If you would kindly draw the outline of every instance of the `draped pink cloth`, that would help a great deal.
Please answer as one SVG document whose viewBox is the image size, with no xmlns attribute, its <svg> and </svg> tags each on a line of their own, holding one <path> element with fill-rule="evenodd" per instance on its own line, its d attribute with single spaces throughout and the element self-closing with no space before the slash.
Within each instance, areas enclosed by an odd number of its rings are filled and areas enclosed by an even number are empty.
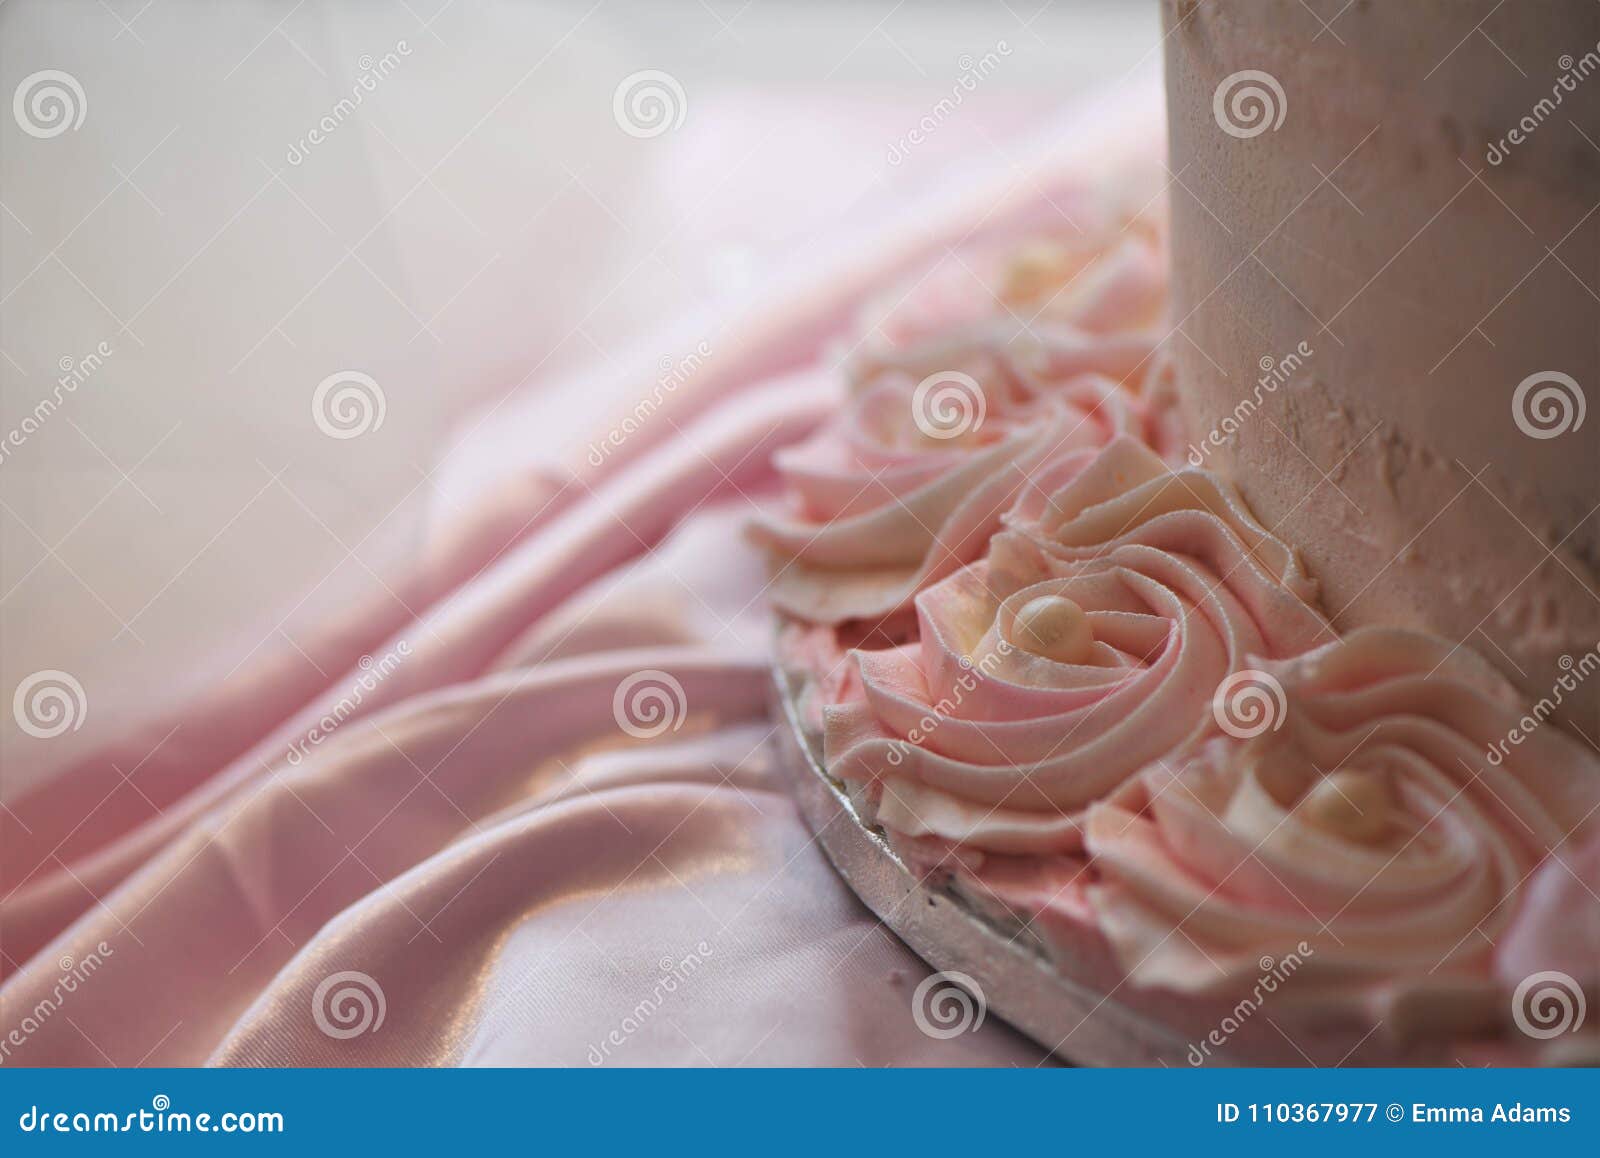
<svg viewBox="0 0 1600 1158">
<path fill-rule="evenodd" d="M 822 372 L 864 301 L 973 236 L 1088 201 L 1107 165 L 1152 164 L 1161 147 L 1151 90 L 1118 92 L 1043 141 L 1026 172 L 941 195 L 865 246 L 857 239 L 721 326 L 715 356 L 597 464 L 575 447 L 560 469 L 508 460 L 469 516 L 455 515 L 399 589 L 415 620 L 384 607 L 354 607 L 304 647 L 314 664 L 249 663 L 199 701 L 146 724 L 0 811 L 0 1063 L 28 1065 L 351 1064 L 1038 1064 L 1042 1052 L 996 1021 L 945 1040 L 919 1029 L 911 1000 L 927 969 L 846 890 L 811 839 L 775 768 L 766 686 L 771 631 L 764 568 L 742 530 L 774 492 L 773 451 L 804 438 L 838 401 L 832 376 Z M 668 726 L 647 715 L 623 727 L 623 692 L 639 677 L 667 689 Z M 642 397 L 657 374 L 654 355 L 635 367 Z M 596 438 L 621 420 L 596 414 Z"/>
</svg>

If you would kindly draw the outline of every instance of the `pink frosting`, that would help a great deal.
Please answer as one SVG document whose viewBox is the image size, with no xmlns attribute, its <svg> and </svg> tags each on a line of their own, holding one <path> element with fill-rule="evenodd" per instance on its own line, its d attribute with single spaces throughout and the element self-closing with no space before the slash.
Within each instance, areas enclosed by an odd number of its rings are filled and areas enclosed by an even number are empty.
<svg viewBox="0 0 1600 1158">
<path fill-rule="evenodd" d="M 1260 656 L 1285 657 L 1301 653 L 1332 633 L 1306 599 L 1315 593 L 1291 550 L 1261 529 L 1226 485 L 1202 471 L 1171 472 L 1150 450 L 1123 437 L 1097 456 L 1059 460 L 1040 476 L 1061 486 L 1040 492 L 1019 507 L 1012 529 L 994 537 L 989 558 L 949 577 L 916 598 L 920 639 L 903 647 L 855 653 L 861 672 L 860 697 L 825 710 L 825 754 L 830 771 L 844 779 L 879 786 L 877 820 L 902 835 L 933 838 L 994 853 L 1062 853 L 1081 847 L 1081 811 L 1136 772 L 1218 727 L 1211 704 L 1219 683 Z M 1088 628 L 1080 654 L 1050 656 L 1018 616 L 1068 599 Z"/>
<path fill-rule="evenodd" d="M 1039 241 L 973 254 L 971 263 L 952 258 L 894 303 L 866 316 L 870 328 L 852 356 L 846 403 L 813 437 L 775 456 L 792 503 L 789 517 L 762 520 L 752 531 L 773 560 L 772 602 L 787 615 L 822 623 L 878 618 L 908 609 L 917 591 L 979 557 L 1029 474 L 1051 460 L 1075 461 L 1076 452 L 1098 449 L 1120 433 L 1162 448 L 1174 443 L 1165 394 L 1153 401 L 1141 384 L 1160 378 L 1154 328 L 1165 300 L 1164 250 L 1154 229 L 1135 224 L 1090 243 Z"/>
<path fill-rule="evenodd" d="M 1156 331 L 1165 314 L 1168 275 L 1164 217 L 1151 214 L 1120 222 L 1111 214 L 1080 235 L 1063 229 L 997 240 L 945 260 L 907 285 L 897 286 L 864 308 L 860 321 L 868 351 L 903 348 L 1008 314 L 1035 327 L 1102 334 Z"/>
<path fill-rule="evenodd" d="M 1594 831 L 1585 846 L 1571 843 L 1554 850 L 1546 863 L 1529 880 L 1516 920 L 1496 951 L 1496 974 L 1511 988 L 1535 973 L 1555 971 L 1567 974 L 1600 1000 L 1600 891 L 1600 831 Z"/>
<path fill-rule="evenodd" d="M 979 426 L 949 440 L 928 436 L 918 426 L 914 399 L 919 380 L 905 373 L 882 372 L 811 439 L 778 455 L 777 462 L 796 504 L 795 517 L 761 522 L 752 532 L 773 557 L 774 575 L 769 595 L 781 612 L 811 621 L 829 623 L 886 616 L 907 607 L 918 590 L 980 556 L 1029 473 L 1050 455 L 1072 458 L 1075 452 L 1092 451 L 1120 433 L 1150 436 L 1145 409 L 1136 397 L 1104 377 L 1085 376 L 1044 393 L 1029 387 L 997 356 L 969 376 L 982 384 L 985 414 Z"/>
<path fill-rule="evenodd" d="M 1434 637 L 1390 629 L 1366 629 L 1286 663 L 1266 664 L 1260 686 L 1281 688 L 1283 696 L 1251 739 L 1215 738 L 1183 761 L 1150 768 L 1089 812 L 1086 840 L 1099 880 L 1088 890 L 1101 928 L 1134 983 L 1192 992 L 1226 989 L 1261 971 L 1260 959 L 1298 955 L 1302 972 L 1348 985 L 1357 978 L 1417 987 L 1459 976 L 1486 976 L 1493 946 L 1505 935 L 1527 880 L 1541 861 L 1573 833 L 1580 839 L 1600 821 L 1600 764 L 1553 727 L 1539 729 L 1497 762 L 1488 754 L 1516 723 L 1519 711 L 1488 664 Z"/>
</svg>

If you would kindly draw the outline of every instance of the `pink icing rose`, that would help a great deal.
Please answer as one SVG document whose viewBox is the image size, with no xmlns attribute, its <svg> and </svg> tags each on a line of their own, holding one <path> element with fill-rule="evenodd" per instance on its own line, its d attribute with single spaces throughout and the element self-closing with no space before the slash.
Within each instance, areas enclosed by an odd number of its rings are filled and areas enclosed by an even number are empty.
<svg viewBox="0 0 1600 1158">
<path fill-rule="evenodd" d="M 907 284 L 896 285 L 864 308 L 859 322 L 868 351 L 904 348 L 962 331 L 977 332 L 1004 316 L 1065 338 L 1074 332 L 1094 334 L 1154 334 L 1160 331 L 1167 303 L 1169 275 L 1164 212 L 1148 209 L 1132 211 L 1116 203 L 1071 205 L 1070 220 L 1050 211 L 1042 219 L 1025 223 L 1009 236 L 994 237 L 954 252 Z"/>
<path fill-rule="evenodd" d="M 806 441 L 777 453 L 776 462 L 793 498 L 793 517 L 759 522 L 751 532 L 772 556 L 774 575 L 768 594 L 780 612 L 814 622 L 831 623 L 884 617 L 906 608 L 917 591 L 979 557 L 1030 473 L 1048 458 L 1077 461 L 1121 433 L 1149 439 L 1156 430 L 1141 399 L 1108 379 L 1088 374 L 1049 388 L 1023 374 L 1001 351 L 970 350 L 965 360 L 946 358 L 947 371 L 880 370 L 846 404 L 839 416 Z"/>
<path fill-rule="evenodd" d="M 1122 433 L 1174 453 L 1178 442 L 1155 343 L 1166 296 L 1165 249 L 1156 225 L 1122 218 L 1086 239 L 1006 241 L 952 256 L 889 304 L 869 309 L 849 369 L 849 394 L 838 415 L 807 441 L 779 452 L 775 460 L 791 499 L 792 516 L 761 521 L 752 532 L 773 559 L 772 601 L 781 612 L 819 624 L 879 618 L 908 610 L 915 592 L 979 557 L 1028 475 L 1048 460 L 1072 459 Z"/>
<path fill-rule="evenodd" d="M 1600 823 L 1600 763 L 1554 727 L 1540 729 L 1496 763 L 1488 755 L 1520 714 L 1502 679 L 1480 660 L 1433 637 L 1390 629 L 1366 629 L 1288 662 L 1269 665 L 1257 678 L 1271 699 L 1246 739 L 1220 736 L 1185 759 L 1147 770 L 1088 813 L 1087 842 L 1096 878 L 1088 893 L 1101 930 L 1134 983 L 1194 993 L 1226 991 L 1257 975 L 1260 958 L 1301 957 L 1295 986 L 1302 990 L 1324 980 L 1347 996 L 1369 981 L 1411 991 L 1488 977 L 1494 946 L 1505 938 L 1530 874 L 1570 834 L 1579 842 Z"/>
<path fill-rule="evenodd" d="M 900 648 L 858 652 L 860 696 L 825 711 L 825 759 L 833 775 L 871 788 L 864 796 L 880 823 L 899 835 L 1000 854 L 1061 854 L 1080 849 L 1082 810 L 1142 768 L 1218 727 L 1211 705 L 1219 684 L 1261 656 L 1284 657 L 1301 653 L 1332 632 L 1308 601 L 1315 593 L 1293 552 L 1258 525 L 1232 489 L 1203 470 L 1172 472 L 1148 449 L 1126 438 L 1117 440 L 1069 479 L 1070 463 L 1049 475 L 1056 486 L 1025 508 L 1015 530 L 995 535 L 988 558 L 951 576 L 916 598 L 920 638 Z"/>
</svg>

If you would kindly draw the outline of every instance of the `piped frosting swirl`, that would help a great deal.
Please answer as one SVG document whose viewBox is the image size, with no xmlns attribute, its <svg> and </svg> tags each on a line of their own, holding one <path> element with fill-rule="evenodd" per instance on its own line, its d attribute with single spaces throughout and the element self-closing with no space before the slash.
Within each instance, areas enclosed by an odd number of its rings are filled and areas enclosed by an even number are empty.
<svg viewBox="0 0 1600 1158">
<path fill-rule="evenodd" d="M 819 624 L 879 618 L 909 609 L 915 593 L 980 556 L 1030 476 L 1050 462 L 1076 462 L 1121 435 L 1175 454 L 1169 399 L 1143 387 L 1161 373 L 1156 330 L 1166 293 L 1164 248 L 1158 232 L 1136 222 L 1086 241 L 1033 240 L 971 255 L 971 263 L 947 261 L 901 297 L 867 316 L 868 331 L 848 361 L 846 398 L 840 411 L 809 439 L 774 456 L 791 503 L 787 515 L 763 519 L 751 530 L 773 564 L 772 603 L 787 615 Z"/>
<path fill-rule="evenodd" d="M 1491 742 L 1516 720 L 1502 681 L 1480 660 L 1433 637 L 1390 629 L 1366 629 L 1286 663 L 1264 665 L 1285 692 L 1286 716 L 1252 739 L 1215 738 L 1183 761 L 1148 769 L 1090 811 L 1086 835 L 1098 882 L 1089 891 L 1100 927 L 1135 983 L 1192 992 L 1224 989 L 1257 972 L 1259 959 L 1301 950 L 1312 972 L 1325 979 L 1419 985 L 1455 975 L 1486 976 L 1494 948 L 1511 928 L 1526 882 L 1552 850 L 1600 825 L 1600 773 L 1581 748 L 1554 729 L 1544 729 L 1499 765 L 1488 760 Z"/>
<path fill-rule="evenodd" d="M 881 787 L 877 819 L 900 834 L 937 837 L 971 849 L 1003 853 L 1055 853 L 1080 848 L 1082 811 L 1143 767 L 1166 758 L 1218 726 L 1211 702 L 1220 683 L 1261 656 L 1289 657 L 1332 635 L 1324 619 L 1295 589 L 1310 590 L 1292 552 L 1265 532 L 1217 481 L 1197 471 L 1180 486 L 1164 488 L 1161 479 L 1175 477 L 1150 451 L 1120 438 L 1051 494 L 1052 510 L 1074 515 L 1057 523 L 1031 516 L 993 538 L 988 558 L 945 579 L 916 598 L 919 639 L 901 648 L 855 652 L 861 675 L 860 696 L 825 712 L 825 756 L 835 776 Z M 1150 487 L 1163 502 L 1140 505 Z M 1096 527 L 1106 536 L 1100 544 L 1087 541 Z"/>
</svg>

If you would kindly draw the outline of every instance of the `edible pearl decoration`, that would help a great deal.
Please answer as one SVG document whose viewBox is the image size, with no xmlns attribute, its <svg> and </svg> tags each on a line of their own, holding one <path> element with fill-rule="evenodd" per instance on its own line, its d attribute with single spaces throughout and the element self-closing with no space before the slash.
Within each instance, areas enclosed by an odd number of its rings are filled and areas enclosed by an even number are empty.
<svg viewBox="0 0 1600 1158">
<path fill-rule="evenodd" d="M 1064 664 L 1083 664 L 1090 661 L 1095 640 L 1084 610 L 1071 599 L 1059 596 L 1041 596 L 1026 603 L 1016 614 L 1010 641 L 1030 653 Z"/>
<path fill-rule="evenodd" d="M 1391 804 L 1390 792 L 1384 779 L 1378 773 L 1355 770 L 1339 770 L 1321 778 L 1307 793 L 1300 806 L 1302 814 L 1309 823 L 1329 833 L 1360 843 L 1372 843 L 1382 836 L 1388 827 Z"/>
</svg>

